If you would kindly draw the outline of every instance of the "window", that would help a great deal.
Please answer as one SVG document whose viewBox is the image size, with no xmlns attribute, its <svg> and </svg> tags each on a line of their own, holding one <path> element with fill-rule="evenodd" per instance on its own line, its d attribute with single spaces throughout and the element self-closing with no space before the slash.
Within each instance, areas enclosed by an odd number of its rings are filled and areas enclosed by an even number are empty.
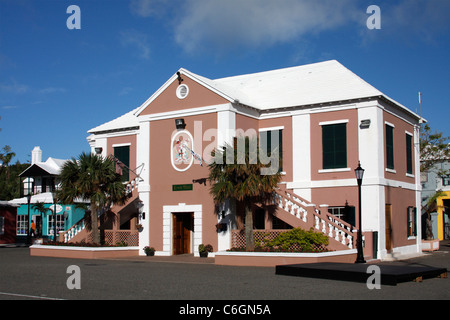
<svg viewBox="0 0 450 320">
<path fill-rule="evenodd" d="M 387 169 L 395 170 L 394 169 L 394 152 L 393 133 L 394 127 L 390 125 L 386 124 L 386 165 Z"/>
<path fill-rule="evenodd" d="M 407 208 L 407 219 L 408 231 L 407 233 L 408 237 L 413 237 L 417 235 L 416 228 L 416 208 L 411 206 Z"/>
<path fill-rule="evenodd" d="M 130 154 L 130 146 L 126 145 L 128 146 L 118 146 L 114 147 L 114 157 L 121 163 L 117 163 L 117 170 L 121 173 L 123 182 L 128 182 L 129 180 L 129 176 Z"/>
<path fill-rule="evenodd" d="M 442 185 L 445 186 L 450 186 L 450 176 L 444 176 L 446 177 L 442 177 Z"/>
<path fill-rule="evenodd" d="M 413 170 L 412 151 L 412 136 L 408 134 L 406 134 L 406 155 L 407 169 L 407 173 L 409 174 L 413 174 Z"/>
<path fill-rule="evenodd" d="M 56 217 L 56 231 L 58 235 L 59 231 L 64 231 L 65 229 L 64 219 L 64 215 L 60 214 L 57 214 Z M 49 235 L 53 235 L 54 231 L 54 222 L 53 224 L 54 219 L 54 215 L 53 214 L 49 214 L 51 215 L 48 215 L 48 219 L 47 228 L 48 226 L 47 234 Z"/>
<path fill-rule="evenodd" d="M 336 124 L 324 125 L 322 127 L 322 136 L 323 158 L 323 169 L 330 169 L 347 168 L 347 148 L 346 127 L 346 123 L 340 123 Z"/>
<path fill-rule="evenodd" d="M 4 223 L 5 219 L 2 215 L 0 218 L 0 235 L 4 235 L 5 231 L 4 230 Z"/>
<path fill-rule="evenodd" d="M 183 84 L 178 86 L 176 91 L 176 95 L 179 99 L 183 99 L 186 98 L 189 92 L 189 89 L 187 85 Z"/>
<path fill-rule="evenodd" d="M 279 172 L 283 171 L 282 165 L 283 153 L 282 143 L 283 139 L 282 136 L 283 129 L 277 130 L 269 130 L 260 132 L 260 148 L 262 149 L 262 153 L 270 157 L 272 151 L 278 150 L 279 154 Z M 278 141 L 273 140 L 277 139 Z"/>
<path fill-rule="evenodd" d="M 349 206 L 346 202 L 346 206 L 333 207 L 329 207 L 328 210 L 329 213 L 346 222 L 353 226 L 355 225 L 355 207 L 353 206 Z"/>
<path fill-rule="evenodd" d="M 28 216 L 26 215 L 17 215 L 16 226 L 16 234 L 19 235 L 27 235 L 28 227 Z"/>
</svg>

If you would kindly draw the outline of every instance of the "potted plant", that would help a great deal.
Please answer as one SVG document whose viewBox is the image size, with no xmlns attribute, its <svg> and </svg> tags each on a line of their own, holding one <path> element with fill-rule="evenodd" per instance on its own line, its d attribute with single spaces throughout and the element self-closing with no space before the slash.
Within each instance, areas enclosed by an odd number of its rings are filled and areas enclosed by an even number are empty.
<svg viewBox="0 0 450 320">
<path fill-rule="evenodd" d="M 212 245 L 208 244 L 207 245 L 201 244 L 200 244 L 198 248 L 199 250 L 200 257 L 206 257 L 208 256 L 208 252 L 212 252 L 213 250 L 213 249 Z"/>
<path fill-rule="evenodd" d="M 143 230 L 143 225 L 141 224 L 136 224 L 135 228 L 136 226 L 136 231 L 137 229 L 139 233 L 140 232 Z"/>
<path fill-rule="evenodd" d="M 156 250 L 152 247 L 147 246 L 143 248 L 143 249 L 147 256 L 154 256 L 155 251 Z"/>
</svg>

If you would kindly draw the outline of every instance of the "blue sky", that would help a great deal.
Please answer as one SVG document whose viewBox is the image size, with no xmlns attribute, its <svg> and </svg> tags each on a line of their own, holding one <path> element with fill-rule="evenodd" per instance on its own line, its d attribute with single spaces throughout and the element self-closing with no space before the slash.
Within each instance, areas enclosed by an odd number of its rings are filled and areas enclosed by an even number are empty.
<svg viewBox="0 0 450 320">
<path fill-rule="evenodd" d="M 427 119 L 432 127 L 450 137 L 448 104 L 450 92 L 450 0 L 353 1 L 349 0 L 91 0 L 0 0 L 0 147 L 10 145 L 17 156 L 12 161 L 28 162 L 34 146 L 39 145 L 43 151 L 43 159 L 50 157 L 65 159 L 76 156 L 90 148 L 86 140 L 88 130 L 123 114 L 139 106 L 181 67 L 212 79 L 281 68 L 335 59 L 381 91 L 414 111 L 419 112 L 418 91 L 422 92 L 422 116 Z M 70 5 L 78 5 L 81 10 L 81 29 L 68 30 L 66 22 L 71 15 L 65 12 Z M 377 5 L 381 10 L 381 29 L 368 30 L 366 22 L 371 15 L 366 12 L 369 5 Z"/>
</svg>

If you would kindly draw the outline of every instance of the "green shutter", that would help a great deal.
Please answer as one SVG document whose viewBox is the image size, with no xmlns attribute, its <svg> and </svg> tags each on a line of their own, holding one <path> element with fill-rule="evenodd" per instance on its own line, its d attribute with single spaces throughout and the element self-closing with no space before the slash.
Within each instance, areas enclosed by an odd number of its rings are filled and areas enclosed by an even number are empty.
<svg viewBox="0 0 450 320">
<path fill-rule="evenodd" d="M 412 150 L 412 136 L 411 136 L 408 134 L 406 134 L 406 153 L 407 169 L 407 173 L 412 175 L 413 171 Z"/>
<path fill-rule="evenodd" d="M 130 155 L 130 147 L 128 146 L 122 146 L 118 147 L 114 147 L 114 157 L 124 164 L 125 166 L 126 167 L 121 167 L 122 175 L 122 181 L 129 181 L 129 175 Z"/>
<path fill-rule="evenodd" d="M 323 155 L 323 169 L 328 169 L 347 168 L 347 149 L 346 126 L 346 122 L 341 124 L 327 125 L 322 126 L 322 133 Z"/>
<path fill-rule="evenodd" d="M 394 169 L 394 149 L 393 136 L 393 132 L 394 128 L 392 126 L 386 125 L 386 165 L 388 169 Z"/>
</svg>

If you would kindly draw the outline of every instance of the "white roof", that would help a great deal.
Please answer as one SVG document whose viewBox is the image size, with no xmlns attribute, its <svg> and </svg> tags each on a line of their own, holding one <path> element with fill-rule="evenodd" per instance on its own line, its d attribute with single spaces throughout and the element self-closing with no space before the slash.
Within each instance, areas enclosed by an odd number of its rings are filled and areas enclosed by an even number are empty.
<svg viewBox="0 0 450 320">
<path fill-rule="evenodd" d="M 333 102 L 337 102 L 374 97 L 382 97 L 395 104 L 418 119 L 420 117 L 399 103 L 390 98 L 335 60 L 250 74 L 229 77 L 212 80 L 182 68 L 178 71 L 183 75 L 187 76 L 231 102 L 242 104 L 263 111 L 274 109 L 304 106 Z M 116 119 L 88 131 L 89 133 L 126 127 L 139 126 L 137 116 L 178 77 L 175 74 L 146 101 L 138 108 Z"/>
<path fill-rule="evenodd" d="M 53 196 L 51 192 L 47 192 L 43 193 L 33 194 L 30 200 L 30 203 L 33 204 L 40 202 L 43 203 L 54 203 Z M 27 197 L 21 197 L 23 198 L 12 199 L 14 200 L 7 201 L 10 205 L 14 205 L 27 204 L 28 202 Z M 89 203 L 90 201 L 88 200 L 84 200 L 80 198 L 76 198 L 73 203 Z"/>
<path fill-rule="evenodd" d="M 49 157 L 45 162 L 37 162 L 33 164 L 21 173 L 20 176 L 23 174 L 33 166 L 37 166 L 49 173 L 51 175 L 59 175 L 61 168 L 63 165 L 67 160 L 59 159 L 57 159 Z"/>
<path fill-rule="evenodd" d="M 34 195 L 32 195 L 30 203 L 34 204 L 35 203 L 41 202 L 44 203 L 53 203 L 53 197 L 51 192 L 45 192 L 47 193 L 42 193 Z M 15 199 L 9 201 L 10 204 L 27 204 L 28 202 L 26 197 L 24 197 Z"/>
<path fill-rule="evenodd" d="M 234 89 L 234 97 L 242 103 L 263 110 L 308 105 L 370 97 L 383 95 L 381 92 L 366 82 L 335 60 L 318 63 L 245 75 L 225 78 L 214 80 L 224 90 L 229 87 Z"/>
<path fill-rule="evenodd" d="M 133 114 L 135 113 L 137 109 L 135 109 L 115 119 L 96 127 L 89 130 L 88 133 L 92 133 L 99 132 L 114 130 L 125 128 L 131 128 L 139 126 L 139 122 L 137 116 Z"/>
</svg>

